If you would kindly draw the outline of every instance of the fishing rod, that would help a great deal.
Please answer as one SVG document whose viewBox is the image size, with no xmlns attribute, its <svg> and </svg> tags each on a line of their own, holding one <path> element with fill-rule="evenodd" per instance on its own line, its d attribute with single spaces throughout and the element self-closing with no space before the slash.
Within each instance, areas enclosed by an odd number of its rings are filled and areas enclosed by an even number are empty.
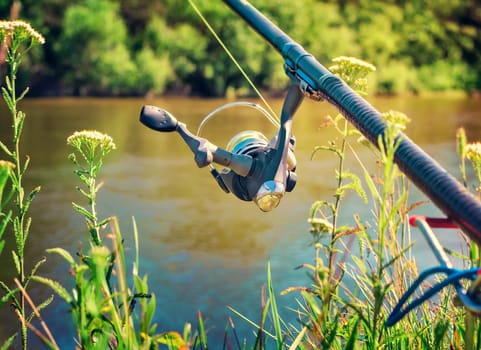
<svg viewBox="0 0 481 350">
<path fill-rule="evenodd" d="M 336 107 L 352 125 L 356 128 L 375 146 L 379 147 L 379 140 L 383 141 L 387 126 L 379 112 L 351 88 L 339 77 L 333 74 L 302 47 L 292 39 L 246 0 L 223 0 L 226 4 L 280 53 L 284 59 L 284 69 L 291 82 L 283 105 L 279 130 L 271 140 L 252 131 L 233 137 L 226 150 L 191 132 L 169 112 L 154 106 L 143 106 L 140 115 L 140 121 L 148 127 L 157 131 L 168 132 L 177 131 L 195 155 L 195 161 L 199 167 L 209 166 L 215 179 L 224 191 L 232 193 L 241 200 L 254 201 L 262 211 L 270 211 L 277 206 L 285 193 L 293 190 L 296 184 L 295 139 L 291 131 L 294 114 L 305 96 L 316 101 L 326 101 Z M 397 137 L 399 144 L 394 156 L 394 160 L 401 170 L 446 216 L 469 236 L 472 240 L 481 245 L 481 202 L 458 181 L 403 133 L 399 132 Z M 213 163 L 226 167 L 220 172 L 214 167 Z"/>
<path fill-rule="evenodd" d="M 477 244 L 481 244 L 481 202 L 435 161 L 405 135 L 399 132 L 397 138 L 399 145 L 394 154 L 394 160 L 401 170 L 447 217 L 439 219 L 426 218 L 413 216 L 410 220 L 410 224 L 419 228 L 428 242 L 440 265 L 424 271 L 400 299 L 386 321 L 386 326 L 392 326 L 413 309 L 449 285 L 455 288 L 458 298 L 471 314 L 481 315 L 480 284 L 480 268 L 475 267 L 467 270 L 460 270 L 453 267 L 431 228 L 451 228 L 455 225 L 464 231 Z M 281 54 L 285 62 L 284 66 L 287 75 L 301 87 L 304 95 L 317 101 L 325 100 L 336 107 L 352 125 L 358 129 L 377 148 L 379 140 L 383 143 L 387 126 L 383 121 L 379 112 L 339 78 L 331 73 L 311 55 L 249 3 L 243 0 L 223 0 L 226 4 L 240 16 Z M 445 278 L 408 303 L 422 282 L 431 276 L 444 273 Z M 466 290 L 461 283 L 462 279 L 472 281 L 470 289 Z"/>
<path fill-rule="evenodd" d="M 371 143 L 378 147 L 378 140 L 383 138 L 387 126 L 381 118 L 381 114 L 372 106 L 348 86 L 337 76 L 329 72 L 325 67 L 254 7 L 245 0 L 224 0 L 224 2 L 242 18 L 277 50 L 285 60 L 285 68 L 287 75 L 293 79 L 297 79 L 306 96 L 318 101 L 324 100 L 336 107 L 352 125 L 358 129 Z M 402 172 L 453 222 L 467 234 L 475 243 L 481 244 L 481 202 L 463 186 L 451 175 L 404 134 L 399 133 L 397 137 L 400 141 L 399 146 L 395 153 L 394 159 Z"/>
<path fill-rule="evenodd" d="M 270 211 L 278 206 L 285 193 L 293 190 L 296 184 L 295 138 L 292 134 L 293 117 L 305 97 L 318 101 L 326 101 L 336 107 L 352 125 L 358 129 L 372 144 L 379 148 L 381 143 L 386 143 L 385 136 L 388 127 L 377 110 L 352 89 L 339 77 L 333 74 L 246 0 L 224 0 L 224 2 L 281 54 L 284 60 L 284 70 L 290 81 L 279 121 L 262 107 L 252 103 L 230 103 L 220 107 L 208 114 L 201 123 L 196 135 L 189 131 L 186 125 L 164 109 L 148 105 L 142 107 L 139 120 L 149 128 L 162 132 L 177 132 L 194 154 L 194 159 L 199 168 L 208 166 L 221 189 L 245 201 L 254 201 L 262 211 Z M 447 217 L 439 219 L 416 219 L 412 224 L 416 224 L 424 234 L 441 265 L 424 272 L 401 299 L 388 319 L 387 325 L 393 325 L 408 312 L 448 285 L 453 285 L 466 308 L 476 314 L 481 314 L 481 303 L 478 297 L 481 292 L 481 280 L 476 279 L 481 273 L 479 268 L 462 271 L 453 268 L 429 228 L 459 228 L 475 242 L 481 245 L 481 202 L 458 181 L 403 133 L 399 132 L 396 137 L 397 146 L 393 159 L 401 170 Z M 259 111 L 279 129 L 271 139 L 258 132 L 250 130 L 240 132 L 232 138 L 224 150 L 200 135 L 204 124 L 223 109 L 241 106 L 250 107 Z M 407 305 L 408 299 L 423 280 L 429 276 L 438 273 L 446 274 L 445 280 L 427 291 L 423 296 Z M 461 279 L 476 280 L 468 292 L 462 291 Z M 213 164 L 223 165 L 224 169 L 218 171 Z"/>
</svg>

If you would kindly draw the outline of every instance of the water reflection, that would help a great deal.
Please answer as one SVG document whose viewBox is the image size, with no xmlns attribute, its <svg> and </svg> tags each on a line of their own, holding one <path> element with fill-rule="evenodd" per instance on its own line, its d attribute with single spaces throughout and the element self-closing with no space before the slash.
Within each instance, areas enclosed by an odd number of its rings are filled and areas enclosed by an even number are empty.
<svg viewBox="0 0 481 350">
<path fill-rule="evenodd" d="M 296 266 L 314 259 L 306 219 L 310 204 L 316 200 L 332 198 L 335 182 L 336 157 L 326 152 L 320 152 L 310 161 L 313 147 L 338 138 L 333 130 L 320 128 L 324 115 L 337 113 L 325 103 L 304 102 L 295 118 L 294 131 L 297 137 L 298 183 L 294 192 L 287 194 L 277 209 L 270 213 L 262 213 L 254 204 L 240 201 L 221 191 L 206 169 L 198 169 L 193 162 L 193 156 L 177 134 L 159 134 L 138 123 L 139 108 L 144 104 L 158 105 L 168 110 L 195 132 L 205 114 L 227 101 L 172 98 L 164 98 L 149 101 L 133 99 L 55 99 L 27 100 L 21 107 L 28 113 L 22 147 L 32 158 L 27 180 L 27 187 L 42 185 L 42 190 L 32 205 L 33 223 L 26 254 L 29 261 L 36 261 L 51 247 L 59 245 L 75 253 L 80 241 L 86 242 L 87 237 L 83 221 L 71 208 L 71 202 L 82 200 L 74 188 L 78 184 L 67 157 L 71 151 L 66 144 L 66 138 L 76 130 L 95 129 L 112 135 L 118 149 L 108 157 L 100 177 L 105 181 L 99 197 L 101 216 L 115 215 L 119 218 L 129 256 L 133 255 L 132 216 L 136 219 L 141 238 L 141 272 L 148 274 L 151 287 L 158 300 L 157 321 L 161 330 L 181 330 L 185 321 L 195 322 L 197 310 L 201 310 L 206 318 L 212 347 L 217 348 L 216 338 L 222 335 L 229 316 L 234 316 L 225 308 L 230 305 L 255 320 L 259 320 L 260 290 L 265 281 L 267 261 L 271 263 L 276 290 L 309 283 L 303 272 L 293 270 Z M 372 104 L 381 111 L 392 109 L 403 111 L 413 120 L 406 133 L 444 166 L 456 173 L 457 163 L 453 142 L 457 127 L 464 125 L 471 140 L 481 139 L 481 100 L 425 98 L 387 98 L 371 100 Z M 237 132 L 246 128 L 259 130 L 271 137 L 275 130 L 264 118 L 249 110 L 226 110 L 207 124 L 203 134 L 222 147 Z M 43 313 L 46 321 L 67 348 L 72 346 L 73 330 L 64 319 L 69 317 L 66 306 L 59 301 Z M 49 256 L 49 262 L 41 271 L 42 275 L 58 278 L 65 284 L 71 283 L 66 264 L 58 258 Z M 371 209 L 353 200 L 345 203 L 343 222 L 350 222 L 355 211 L 369 217 Z M 0 340 L 7 338 L 17 321 L 5 307 L 0 327 Z M 0 279 L 11 279 L 13 268 L 8 254 L 3 252 Z M 237 331 L 242 336 L 250 336 L 252 328 L 237 318 Z M 420 237 L 413 252 L 424 252 L 419 263 L 427 265 L 434 260 L 424 259 L 425 246 Z M 8 122 L 1 118 L 0 139 L 5 139 L 9 133 Z M 358 152 L 368 165 L 372 160 L 371 151 L 359 147 Z M 446 235 L 443 242 L 460 248 L 458 236 Z M 34 295 L 40 300 L 51 292 L 34 285 Z M 354 172 L 358 169 L 358 163 L 351 156 L 345 165 Z M 279 299 L 281 307 L 296 304 L 290 296 Z M 424 214 L 436 213 L 436 209 L 428 206 L 422 209 Z M 274 110 L 280 111 L 282 101 L 273 101 Z M 413 201 L 423 197 L 413 190 Z M 283 310 L 287 318 L 293 314 Z"/>
</svg>

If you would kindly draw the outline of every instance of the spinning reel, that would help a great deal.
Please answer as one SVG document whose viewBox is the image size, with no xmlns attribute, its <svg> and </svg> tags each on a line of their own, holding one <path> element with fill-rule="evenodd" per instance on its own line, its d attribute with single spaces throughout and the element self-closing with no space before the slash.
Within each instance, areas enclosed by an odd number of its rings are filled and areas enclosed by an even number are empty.
<svg viewBox="0 0 481 350">
<path fill-rule="evenodd" d="M 149 128 L 162 132 L 171 132 L 176 131 L 182 138 L 194 154 L 194 160 L 199 168 L 209 166 L 213 176 L 221 188 L 227 193 L 231 192 L 238 198 L 245 201 L 254 201 L 261 210 L 267 212 L 278 206 L 285 192 L 289 192 L 294 189 L 297 179 L 295 172 L 296 168 L 296 160 L 294 155 L 295 139 L 292 135 L 291 128 L 293 115 L 302 101 L 303 95 L 298 85 L 292 85 L 289 89 L 282 109 L 280 125 L 261 107 L 252 103 L 245 103 L 239 102 L 222 106 L 218 108 L 205 117 L 199 127 L 197 135 L 192 134 L 187 128 L 185 124 L 178 121 L 172 114 L 158 107 L 147 105 L 143 106 L 140 113 L 140 121 Z M 206 139 L 200 136 L 201 129 L 209 119 L 221 110 L 240 105 L 252 107 L 260 111 L 280 129 L 273 138 L 269 140 L 260 132 L 251 130 L 242 131 L 231 138 L 225 149 L 220 148 Z M 213 163 L 226 167 L 220 171 L 214 167 Z"/>
</svg>

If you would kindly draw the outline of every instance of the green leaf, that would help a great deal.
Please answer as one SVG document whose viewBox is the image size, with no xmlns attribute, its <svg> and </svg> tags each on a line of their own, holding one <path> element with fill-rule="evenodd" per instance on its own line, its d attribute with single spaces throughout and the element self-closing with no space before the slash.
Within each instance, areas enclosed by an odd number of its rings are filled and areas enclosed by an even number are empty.
<svg viewBox="0 0 481 350">
<path fill-rule="evenodd" d="M 102 227 L 110 222 L 111 222 L 112 218 L 110 217 L 108 217 L 97 224 L 98 227 Z"/>
<path fill-rule="evenodd" d="M 17 301 L 14 296 L 19 291 L 18 288 L 16 288 L 12 290 L 10 290 L 8 286 L 7 286 L 2 282 L 0 282 L 0 285 L 6 294 L 0 299 L 0 307 L 7 303 L 7 302 L 11 300 L 17 305 L 18 305 L 18 301 Z"/>
<path fill-rule="evenodd" d="M 30 158 L 27 154 L 25 161 L 25 162 L 22 169 L 21 174 L 24 175 L 30 163 Z"/>
<path fill-rule="evenodd" d="M 12 211 L 9 211 L 6 215 L 2 213 L 2 218 L 0 222 L 0 238 L 2 237 L 5 230 L 7 226 L 10 221 L 10 219 L 12 215 Z"/>
<path fill-rule="evenodd" d="M 320 200 L 315 202 L 311 205 L 309 212 L 309 218 L 313 218 L 315 217 L 318 210 L 325 206 L 327 206 L 330 210 L 333 215 L 335 210 L 334 207 L 331 203 L 323 200 Z"/>
<path fill-rule="evenodd" d="M 11 349 L 11 346 L 16 338 L 18 334 L 19 333 L 16 333 L 13 335 L 4 342 L 1 347 L 0 350 L 6 350 Z"/>
<path fill-rule="evenodd" d="M 14 144 L 15 143 L 19 140 L 23 130 L 24 121 L 26 117 L 26 115 L 24 112 L 20 111 L 17 112 L 16 121 L 16 128 L 13 140 L 14 140 Z"/>
<path fill-rule="evenodd" d="M 2 149 L 7 155 L 11 157 L 12 155 L 12 153 L 4 143 L 0 141 L 0 149 Z"/>
<path fill-rule="evenodd" d="M 10 111 L 14 111 L 15 108 L 14 103 L 13 103 L 9 93 L 8 92 L 3 86 L 2 89 L 2 94 L 5 102 Z"/>
<path fill-rule="evenodd" d="M 0 167 L 0 203 L 1 201 L 1 196 L 2 194 L 10 174 L 11 170 L 10 166 L 8 165 L 4 166 L 3 163 Z M 3 160 L 2 163 L 4 162 Z"/>
<path fill-rule="evenodd" d="M 150 325 L 154 319 L 156 306 L 156 300 L 155 295 L 152 294 L 151 298 L 147 302 L 147 308 L 146 308 L 144 317 L 143 317 L 146 324 L 146 325 Z"/>
<path fill-rule="evenodd" d="M 302 347 L 302 340 L 308 329 L 307 326 L 304 326 L 300 332 L 297 335 L 293 343 L 290 345 L 289 350 L 295 350 L 300 348 L 301 345 Z"/>
<path fill-rule="evenodd" d="M 31 224 L 32 220 L 29 216 L 29 218 L 27 218 L 23 232 L 23 236 L 22 251 L 21 251 L 23 255 L 23 247 L 25 247 L 25 243 L 26 243 L 28 237 L 29 231 Z"/>
<path fill-rule="evenodd" d="M 318 317 L 315 315 L 319 315 L 322 314 L 322 311 L 315 299 L 313 295 L 313 294 L 303 291 L 302 290 L 301 294 L 306 304 L 309 308 L 311 310 L 310 314 L 315 317 Z M 313 321 L 316 321 L 316 318 L 314 318 Z"/>
<path fill-rule="evenodd" d="M 20 274 L 21 272 L 20 261 L 18 256 L 16 252 L 14 251 L 12 251 L 13 261 L 14 261 L 17 273 Z"/>
<path fill-rule="evenodd" d="M 63 299 L 68 303 L 71 304 L 72 302 L 72 298 L 66 289 L 58 282 L 54 280 L 47 278 L 39 276 L 32 276 L 32 280 L 36 281 L 45 285 L 49 287 Z"/>
<path fill-rule="evenodd" d="M 276 338 L 277 346 L 278 349 L 281 350 L 283 349 L 283 345 L 282 334 L 280 323 L 280 316 L 278 312 L 275 293 L 273 288 L 271 272 L 270 265 L 270 261 L 268 264 L 267 280 L 268 278 L 268 295 L 271 302 L 271 315 L 274 326 Z"/>
<path fill-rule="evenodd" d="M 45 257 L 41 259 L 35 264 L 35 265 L 32 269 L 30 273 L 30 277 L 31 277 L 36 274 L 37 270 L 45 263 L 47 259 Z"/>
<path fill-rule="evenodd" d="M 59 255 L 63 257 L 71 266 L 72 267 L 76 265 L 76 263 L 74 259 L 70 253 L 66 250 L 62 248 L 58 247 L 54 248 L 48 249 L 46 251 L 49 253 L 54 253 Z"/>
<path fill-rule="evenodd" d="M 360 180 L 358 176 L 352 173 L 347 172 L 343 172 L 341 175 L 342 180 L 346 179 L 350 179 L 351 181 L 350 183 L 340 186 L 336 191 L 336 195 L 338 195 L 342 197 L 345 191 L 349 189 L 352 190 L 357 193 L 360 198 L 365 202 L 363 203 L 367 203 L 368 201 L 366 193 L 362 187 L 361 181 Z"/>
<path fill-rule="evenodd" d="M 36 305 L 36 306 L 39 312 L 40 311 L 42 310 L 51 304 L 54 298 L 54 295 L 51 295 L 50 297 L 45 300 L 45 301 L 38 305 Z"/>
<path fill-rule="evenodd" d="M 351 329 L 352 331 L 346 344 L 345 345 L 344 349 L 347 350 L 351 350 L 356 349 L 356 342 L 358 339 L 359 328 L 358 326 L 360 321 L 358 317 Z"/>
<path fill-rule="evenodd" d="M 198 316 L 200 336 L 202 346 L 205 348 L 207 347 L 207 339 L 206 335 L 205 328 L 201 312 L 199 310 L 198 312 Z"/>
<path fill-rule="evenodd" d="M 30 203 L 33 199 L 39 192 L 41 190 L 41 186 L 38 186 L 32 190 L 29 194 L 27 198 L 27 203 Z"/>
<path fill-rule="evenodd" d="M 180 349 L 185 348 L 186 350 L 188 345 L 187 345 L 182 337 L 178 332 L 173 331 L 160 334 L 154 337 L 155 341 L 161 344 L 167 345 L 170 347 L 168 348 Z"/>
<path fill-rule="evenodd" d="M 10 77 L 9 75 L 6 75 L 5 80 L 6 86 L 6 90 L 11 91 L 13 91 Z"/>
<path fill-rule="evenodd" d="M 363 275 L 367 274 L 367 268 L 365 262 L 356 256 L 355 255 L 351 255 L 351 257 L 354 261 L 355 263 L 360 269 Z"/>
<path fill-rule="evenodd" d="M 17 99 L 16 101 L 17 103 L 23 99 L 29 91 L 29 87 L 26 87 L 24 90 Z"/>
<path fill-rule="evenodd" d="M 95 219 L 95 218 L 88 210 L 77 204 L 73 202 L 72 201 L 73 208 L 82 215 L 86 218 L 91 221 L 94 221 Z"/>
<path fill-rule="evenodd" d="M 311 160 L 313 159 L 315 154 L 319 151 L 323 150 L 324 151 L 330 151 L 335 153 L 341 160 L 343 157 L 343 155 L 339 149 L 333 146 L 316 146 L 311 154 Z"/>
</svg>

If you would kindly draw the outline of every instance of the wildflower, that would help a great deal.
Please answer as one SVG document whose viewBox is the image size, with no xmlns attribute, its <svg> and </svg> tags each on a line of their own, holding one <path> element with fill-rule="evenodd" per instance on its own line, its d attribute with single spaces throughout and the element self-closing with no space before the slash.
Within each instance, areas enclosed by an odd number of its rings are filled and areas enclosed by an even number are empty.
<svg viewBox="0 0 481 350">
<path fill-rule="evenodd" d="M 375 66 L 365 61 L 355 57 L 340 56 L 333 59 L 331 60 L 334 62 L 338 64 L 339 66 L 352 69 L 353 70 L 363 71 L 367 73 L 372 72 L 376 70 Z"/>
<path fill-rule="evenodd" d="M 405 130 L 408 123 L 412 120 L 408 116 L 403 113 L 398 111 L 391 110 L 381 114 L 381 118 L 388 126 L 390 131 L 395 135 L 399 132 Z M 360 136 L 357 141 L 359 143 L 370 148 L 371 144 L 366 137 Z"/>
<path fill-rule="evenodd" d="M 367 62 L 360 59 L 353 57 L 341 56 L 335 58 L 332 60 L 335 64 L 328 68 L 334 74 L 336 74 L 342 79 L 350 86 L 359 93 L 365 95 L 367 94 L 367 75 L 372 72 L 376 70 L 375 66 Z"/>
<path fill-rule="evenodd" d="M 85 130 L 81 131 L 77 131 L 67 138 L 67 144 L 73 147 L 82 157 L 88 165 L 89 168 L 97 171 L 101 164 L 104 157 L 112 151 L 116 149 L 116 147 L 111 137 L 98 131 Z M 73 153 L 69 155 L 69 159 L 75 164 L 79 165 L 75 154 Z"/>
<path fill-rule="evenodd" d="M 97 131 L 84 130 L 82 131 L 77 131 L 73 134 L 67 138 L 67 144 L 75 148 L 80 151 L 83 149 L 87 149 L 93 153 L 94 153 L 97 148 L 102 151 L 104 155 L 109 153 L 116 148 L 112 138 L 108 135 Z"/>
<path fill-rule="evenodd" d="M 471 143 L 467 144 L 466 149 L 466 157 L 471 163 L 473 167 L 476 171 L 478 178 L 481 182 L 481 142 L 474 142 L 476 143 Z"/>
<path fill-rule="evenodd" d="M 479 193 L 481 193 L 481 142 L 476 142 L 472 143 L 468 143 L 466 146 L 465 151 L 465 157 L 470 161 L 472 166 L 475 171 L 475 174 L 478 182 L 478 186 L 475 187 L 475 190 Z"/>
<path fill-rule="evenodd" d="M 45 43 L 44 37 L 32 27 L 29 23 L 19 20 L 13 21 L 0 21 L 0 41 L 3 42 L 9 37 L 16 41 L 20 43 L 29 39 L 30 39 L 32 44 L 39 44 L 41 45 Z"/>
<path fill-rule="evenodd" d="M 403 113 L 398 111 L 391 110 L 389 111 L 381 114 L 381 118 L 388 124 L 392 125 L 396 130 L 401 131 L 405 130 L 407 126 L 407 124 L 411 121 L 409 117 Z"/>
<path fill-rule="evenodd" d="M 467 144 L 466 149 L 466 156 L 472 163 L 478 167 L 481 167 L 481 142 L 474 142 L 476 143 L 471 143 Z"/>
</svg>

